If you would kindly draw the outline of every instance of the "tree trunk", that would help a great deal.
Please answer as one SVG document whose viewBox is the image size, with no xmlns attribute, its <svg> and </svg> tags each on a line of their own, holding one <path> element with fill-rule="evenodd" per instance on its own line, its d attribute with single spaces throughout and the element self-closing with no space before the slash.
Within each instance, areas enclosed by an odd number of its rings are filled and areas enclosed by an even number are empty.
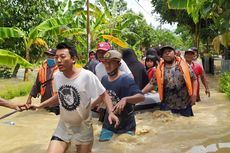
<svg viewBox="0 0 230 153">
<path fill-rule="evenodd" d="M 29 73 L 28 68 L 25 68 L 24 77 L 24 81 L 28 81 L 29 80 L 28 75 L 28 71 Z M 30 61 L 28 60 L 30 60 L 29 54 L 29 50 L 26 46 L 26 60 Z"/>
<path fill-rule="evenodd" d="M 13 71 L 12 77 L 15 78 L 16 78 L 18 71 L 20 67 L 20 64 L 16 64 L 16 65 Z"/>
<path fill-rule="evenodd" d="M 28 77 L 28 71 L 29 73 L 28 68 L 25 68 L 24 77 L 24 81 L 28 81 L 29 80 Z"/>
</svg>

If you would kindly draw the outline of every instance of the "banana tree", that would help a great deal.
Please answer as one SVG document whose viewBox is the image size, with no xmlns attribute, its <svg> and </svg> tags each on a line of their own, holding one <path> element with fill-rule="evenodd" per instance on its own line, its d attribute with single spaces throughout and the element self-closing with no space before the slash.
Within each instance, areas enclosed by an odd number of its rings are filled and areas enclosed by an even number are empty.
<svg viewBox="0 0 230 153">
<path fill-rule="evenodd" d="M 60 35 L 64 31 L 66 30 L 62 30 L 61 27 L 71 22 L 72 20 L 68 18 L 52 18 L 43 22 L 29 31 L 28 33 L 25 31 L 23 31 L 18 28 L 4 27 L 0 27 L 0 39 L 11 38 L 22 38 L 25 47 L 24 47 L 26 55 L 26 60 L 30 61 L 30 57 L 31 47 L 33 44 L 38 44 L 45 47 L 46 48 L 48 48 L 48 46 L 43 38 L 45 36 L 55 36 Z M 24 80 L 28 80 L 28 69 L 26 68 L 24 76 Z"/>
<path fill-rule="evenodd" d="M 186 9 L 188 13 L 192 16 L 194 23 L 198 24 L 199 18 L 207 19 L 208 18 L 213 20 L 215 26 L 218 30 L 218 33 L 220 33 L 220 35 L 216 36 L 213 40 L 214 49 L 219 50 L 219 48 L 218 44 L 221 44 L 225 46 L 225 47 L 230 44 L 226 43 L 229 42 L 229 20 L 230 8 L 229 10 L 230 5 L 230 1 L 222 0 L 199 0 L 201 1 L 193 0 L 168 0 L 168 4 L 169 8 L 174 9 Z"/>
<path fill-rule="evenodd" d="M 229 45 L 230 47 L 230 32 L 227 32 L 221 35 L 216 36 L 213 40 L 212 43 L 214 50 L 219 51 L 220 49 L 220 45 L 222 45 L 226 47 L 226 49 Z"/>
<path fill-rule="evenodd" d="M 22 57 L 10 51 L 2 49 L 0 49 L 0 65 L 4 65 L 6 66 L 13 67 L 17 64 L 19 64 L 26 68 L 32 68 L 32 64 L 28 61 Z"/>
<path fill-rule="evenodd" d="M 100 6 L 90 3 L 90 17 L 91 15 L 90 24 L 90 28 L 91 44 L 91 48 L 95 48 L 97 44 L 99 41 L 103 41 L 103 35 L 109 35 L 113 37 L 117 40 L 118 39 L 124 41 L 124 43 L 126 43 L 124 39 L 122 39 L 122 37 L 124 33 L 128 33 L 130 31 L 126 28 L 139 17 L 140 19 L 140 17 L 136 15 L 135 17 L 130 18 L 128 13 L 125 13 L 118 16 L 116 12 L 117 12 L 117 9 L 115 4 L 114 3 L 115 1 L 112 2 L 111 8 L 102 0 L 100 0 Z M 80 11 L 75 14 L 78 18 L 78 19 L 81 18 L 86 21 L 86 10 L 82 10 L 84 11 Z M 86 28 L 86 24 L 82 24 L 82 28 L 84 29 Z M 86 39 L 82 38 L 81 41 L 86 43 Z"/>
</svg>

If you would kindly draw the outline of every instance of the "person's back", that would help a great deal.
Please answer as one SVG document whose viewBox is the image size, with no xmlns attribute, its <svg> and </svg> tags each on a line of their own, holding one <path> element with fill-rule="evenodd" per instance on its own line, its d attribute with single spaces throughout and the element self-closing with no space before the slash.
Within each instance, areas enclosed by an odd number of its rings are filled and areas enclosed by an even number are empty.
<svg viewBox="0 0 230 153">
<path fill-rule="evenodd" d="M 124 60 L 131 71 L 133 75 L 134 79 L 136 83 L 139 87 L 141 89 L 142 89 L 147 85 L 149 81 L 147 72 L 143 64 L 142 65 L 140 61 L 138 61 L 138 60 L 134 51 L 135 50 L 129 49 L 124 49 L 122 53 L 123 59 Z"/>
</svg>

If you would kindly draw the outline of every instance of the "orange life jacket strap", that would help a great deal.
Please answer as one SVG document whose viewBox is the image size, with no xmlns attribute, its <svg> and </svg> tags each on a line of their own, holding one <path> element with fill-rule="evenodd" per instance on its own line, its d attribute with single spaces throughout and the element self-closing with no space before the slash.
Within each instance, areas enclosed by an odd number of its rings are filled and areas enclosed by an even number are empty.
<svg viewBox="0 0 230 153">
<path fill-rule="evenodd" d="M 49 81 L 50 80 L 47 80 L 47 67 L 48 69 L 47 61 L 43 62 L 43 63 L 40 69 L 39 68 L 38 76 L 39 74 L 40 89 L 40 93 L 42 97 L 45 93 L 46 87 L 45 83 L 46 85 L 46 81 Z M 50 81 L 51 81 L 52 81 L 52 96 L 54 93 L 54 83 L 53 76 L 54 72 L 58 71 L 58 67 L 56 66 L 55 66 L 52 71 L 52 77 Z"/>
</svg>

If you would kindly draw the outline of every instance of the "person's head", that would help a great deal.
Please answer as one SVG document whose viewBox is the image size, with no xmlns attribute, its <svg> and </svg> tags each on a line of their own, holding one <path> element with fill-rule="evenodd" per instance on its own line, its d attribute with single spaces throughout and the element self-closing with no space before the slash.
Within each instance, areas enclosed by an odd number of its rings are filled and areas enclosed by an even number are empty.
<svg viewBox="0 0 230 153">
<path fill-rule="evenodd" d="M 146 57 L 150 55 L 155 56 L 157 60 L 158 63 L 160 60 L 160 58 L 158 54 L 159 50 L 158 52 L 157 48 L 149 48 L 146 52 Z"/>
<path fill-rule="evenodd" d="M 137 59 L 137 57 L 134 50 L 130 48 L 124 48 L 126 49 L 122 49 L 122 58 L 125 59 L 129 59 L 127 58 L 133 57 Z"/>
<path fill-rule="evenodd" d="M 185 57 L 186 62 L 191 63 L 193 61 L 195 54 L 195 52 L 190 48 L 191 49 L 187 49 L 184 54 L 184 59 Z"/>
<path fill-rule="evenodd" d="M 174 62 L 175 58 L 175 49 L 173 47 L 169 46 L 164 46 L 160 49 L 160 53 L 159 51 L 161 57 L 163 58 L 166 63 L 171 64 Z"/>
<path fill-rule="evenodd" d="M 175 52 L 177 57 L 178 55 L 180 57 L 181 55 L 181 51 L 180 50 L 176 50 Z"/>
<path fill-rule="evenodd" d="M 93 59 L 95 59 L 95 52 L 94 51 L 90 51 L 89 54 L 89 61 Z"/>
<path fill-rule="evenodd" d="M 147 55 L 145 59 L 145 65 L 147 69 L 151 68 L 155 66 L 156 66 L 157 57 L 153 55 Z"/>
<path fill-rule="evenodd" d="M 56 49 L 50 49 L 45 52 L 44 53 L 47 57 L 47 65 L 50 67 L 52 67 L 56 65 L 55 57 L 56 53 Z"/>
<path fill-rule="evenodd" d="M 194 58 L 193 60 L 196 60 L 199 56 L 198 51 L 199 50 L 195 47 L 190 48 L 193 50 L 195 55 L 194 55 L 193 59 Z"/>
<path fill-rule="evenodd" d="M 136 54 L 134 50 L 130 48 L 124 48 L 126 49 L 122 49 L 122 58 L 126 63 L 128 66 L 128 67 L 133 64 L 139 62 Z"/>
<path fill-rule="evenodd" d="M 63 42 L 61 44 L 60 42 L 57 46 L 56 54 L 55 58 L 60 71 L 64 72 L 64 71 L 72 69 L 73 66 L 76 62 L 77 53 L 75 47 L 71 44 Z"/>
<path fill-rule="evenodd" d="M 111 47 L 109 43 L 105 42 L 100 42 L 97 47 L 96 54 L 99 61 L 101 61 L 103 58 L 105 53 L 111 49 Z"/>
<path fill-rule="evenodd" d="M 122 57 L 121 53 L 116 50 L 111 50 L 107 52 L 106 52 L 104 56 L 103 63 L 107 72 L 108 75 L 111 76 L 116 76 L 114 75 L 118 74 L 118 70 L 121 64 L 120 62 Z"/>
</svg>

